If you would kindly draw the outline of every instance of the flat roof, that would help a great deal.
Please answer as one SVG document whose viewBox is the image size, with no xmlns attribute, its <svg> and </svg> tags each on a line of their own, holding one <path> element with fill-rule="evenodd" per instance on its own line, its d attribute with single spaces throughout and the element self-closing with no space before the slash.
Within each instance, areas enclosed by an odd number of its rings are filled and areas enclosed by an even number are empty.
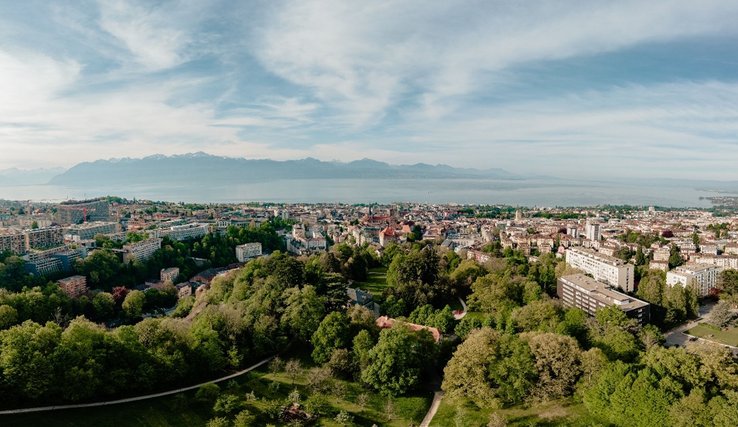
<svg viewBox="0 0 738 427">
<path fill-rule="evenodd" d="M 591 249 L 579 247 L 573 247 L 566 250 L 577 252 L 597 258 L 605 262 L 607 262 L 613 265 L 618 266 L 626 265 L 627 263 L 621 259 L 614 257 L 595 251 Z"/>
<path fill-rule="evenodd" d="M 615 305 L 626 311 L 648 306 L 648 303 L 635 298 L 623 293 L 617 291 L 605 284 L 583 274 L 577 274 L 561 277 L 560 280 L 572 286 L 577 287 L 579 291 L 587 294 L 591 297 L 608 305 Z"/>
</svg>

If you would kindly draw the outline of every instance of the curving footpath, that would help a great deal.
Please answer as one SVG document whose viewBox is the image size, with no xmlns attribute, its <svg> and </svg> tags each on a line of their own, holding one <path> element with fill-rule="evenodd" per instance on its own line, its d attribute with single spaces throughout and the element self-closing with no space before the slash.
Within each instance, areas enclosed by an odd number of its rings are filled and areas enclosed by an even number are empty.
<svg viewBox="0 0 738 427">
<path fill-rule="evenodd" d="M 444 395 L 444 391 L 436 391 L 431 405 L 425 417 L 421 423 L 419 427 L 429 427 L 440 406 L 440 404 Z"/>
<path fill-rule="evenodd" d="M 167 396 L 196 389 L 206 384 L 222 382 L 242 375 L 260 367 L 272 360 L 276 356 L 272 356 L 245 369 L 224 377 L 194 385 L 169 391 L 146 395 L 110 401 L 82 404 L 62 405 L 41 407 L 18 409 L 0 411 L 0 415 L 5 415 L 20 414 L 49 411 L 71 409 L 76 409 L 107 406 L 133 402 Z"/>
</svg>

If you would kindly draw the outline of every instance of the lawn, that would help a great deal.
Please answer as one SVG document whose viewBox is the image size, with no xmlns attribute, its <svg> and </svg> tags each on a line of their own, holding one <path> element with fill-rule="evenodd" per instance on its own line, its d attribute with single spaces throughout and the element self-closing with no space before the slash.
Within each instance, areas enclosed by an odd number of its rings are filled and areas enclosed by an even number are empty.
<svg viewBox="0 0 738 427">
<path fill-rule="evenodd" d="M 495 411 L 488 409 L 480 409 L 465 399 L 453 399 L 445 397 L 431 425 L 433 427 L 460 425 L 472 427 L 482 427 L 487 425 L 491 412 L 497 412 L 505 418 L 509 426 L 552 426 L 556 425 L 579 426 L 589 426 L 597 423 L 587 413 L 583 405 L 568 400 L 547 402 L 533 405 L 529 407 L 518 406 Z"/>
<path fill-rule="evenodd" d="M 384 267 L 377 267 L 369 270 L 367 280 L 363 282 L 357 282 L 355 286 L 372 294 L 376 299 L 382 296 L 382 294 L 387 287 L 387 279 L 386 281 L 387 269 Z"/>
<path fill-rule="evenodd" d="M 685 332 L 688 333 L 687 334 L 729 345 L 734 346 L 738 346 L 738 328 L 729 328 L 725 330 L 721 330 L 715 326 L 705 323 L 700 323 L 699 325 Z"/>
<path fill-rule="evenodd" d="M 357 382 L 334 379 L 328 390 L 321 393 L 312 392 L 308 384 L 308 372 L 311 365 L 308 351 L 304 350 L 294 356 L 300 360 L 303 367 L 294 377 L 284 372 L 271 372 L 267 366 L 226 383 L 220 383 L 221 393 L 229 393 L 244 397 L 246 408 L 258 418 L 253 425 L 279 424 L 267 415 L 273 408 L 273 401 L 284 402 L 293 389 L 298 391 L 302 402 L 310 398 L 322 402 L 325 414 L 315 425 L 320 426 L 339 426 L 333 419 L 339 411 L 344 410 L 354 417 L 355 424 L 361 426 L 381 425 L 398 427 L 419 424 L 431 403 L 432 392 L 420 392 L 410 396 L 394 398 L 388 406 L 389 399 L 366 389 Z M 12 416 L 0 416 L 0 425 L 4 427 L 58 426 L 103 427 L 177 427 L 204 426 L 209 419 L 215 416 L 212 410 L 213 403 L 197 401 L 194 391 L 171 396 L 139 402 L 91 409 L 69 410 Z M 247 393 L 252 393 L 255 398 L 246 399 Z"/>
</svg>

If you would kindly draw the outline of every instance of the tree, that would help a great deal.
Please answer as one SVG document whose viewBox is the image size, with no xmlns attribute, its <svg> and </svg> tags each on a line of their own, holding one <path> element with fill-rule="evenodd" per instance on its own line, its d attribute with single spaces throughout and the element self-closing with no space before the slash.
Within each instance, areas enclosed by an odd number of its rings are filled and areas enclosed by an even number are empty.
<svg viewBox="0 0 738 427">
<path fill-rule="evenodd" d="M 527 341 L 535 360 L 538 379 L 533 394 L 539 399 L 543 400 L 563 398 L 572 394 L 576 383 L 581 373 L 580 359 L 581 351 L 576 341 L 570 337 L 553 333 L 535 333 L 523 336 Z"/>
<path fill-rule="evenodd" d="M 677 245 L 672 245 L 670 249 L 670 254 L 668 262 L 670 270 L 685 263 L 682 257 L 680 249 Z"/>
<path fill-rule="evenodd" d="M 353 356 L 360 369 L 363 370 L 370 363 L 370 353 L 376 342 L 368 330 L 362 330 L 353 338 Z"/>
<path fill-rule="evenodd" d="M 127 294 L 122 304 L 122 309 L 126 316 L 130 319 L 137 319 L 141 317 L 146 298 L 144 292 L 135 290 Z"/>
<path fill-rule="evenodd" d="M 512 313 L 512 317 L 513 321 L 519 330 L 526 331 L 544 331 L 548 332 L 555 331 L 562 317 L 562 309 L 557 303 L 550 299 L 534 301 L 527 305 L 515 309 Z"/>
<path fill-rule="evenodd" d="M 730 304 L 724 301 L 719 301 L 710 313 L 709 322 L 710 323 L 720 328 L 724 328 L 730 324 L 733 320 L 735 316 L 731 310 Z"/>
<path fill-rule="evenodd" d="M 347 316 L 339 312 L 332 312 L 322 320 L 319 327 L 312 336 L 311 341 L 313 348 L 312 357 L 315 362 L 319 364 L 325 363 L 329 360 L 336 349 L 349 347 L 350 341 L 350 328 Z"/>
<path fill-rule="evenodd" d="M 116 254 L 107 249 L 103 249 L 92 252 L 84 261 L 80 261 L 79 268 L 80 272 L 86 276 L 88 283 L 91 288 L 98 288 L 106 290 L 112 289 L 120 275 L 120 268 L 121 264 Z"/>
<path fill-rule="evenodd" d="M 369 352 L 367 365 L 362 372 L 361 377 L 362 381 L 384 394 L 393 396 L 403 394 L 419 385 L 425 369 L 432 365 L 436 349 L 435 343 L 430 332 L 423 330 L 416 332 L 401 324 L 395 324 L 392 328 L 383 330 L 376 346 Z"/>
<path fill-rule="evenodd" d="M 11 388 L 23 398 L 36 399 L 44 396 L 51 397 L 49 394 L 56 383 L 54 363 L 54 354 L 61 339 L 61 328 L 57 325 L 50 322 L 43 326 L 31 321 L 26 321 L 21 324 L 0 332 L 0 372 L 2 376 L 4 385 Z"/>
<path fill-rule="evenodd" d="M 4 303 L 3 305 L 0 305 L 0 330 L 6 329 L 15 324 L 18 320 L 18 314 L 17 310 L 13 307 Z"/>
<path fill-rule="evenodd" d="M 284 298 L 286 306 L 281 319 L 282 325 L 288 327 L 294 336 L 305 341 L 309 341 L 313 334 L 318 328 L 324 315 L 324 298 L 319 296 L 313 286 L 306 286 L 301 289 L 297 287 L 287 289 L 284 294 Z"/>
<path fill-rule="evenodd" d="M 112 318 L 115 308 L 115 301 L 112 294 L 105 292 L 100 292 L 93 297 L 92 304 L 96 319 L 105 320 Z"/>
</svg>

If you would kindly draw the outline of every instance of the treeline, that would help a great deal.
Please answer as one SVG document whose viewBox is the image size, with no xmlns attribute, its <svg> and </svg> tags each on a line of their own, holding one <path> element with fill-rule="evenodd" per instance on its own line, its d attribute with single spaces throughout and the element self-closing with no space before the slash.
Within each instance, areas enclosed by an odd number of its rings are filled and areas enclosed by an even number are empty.
<svg viewBox="0 0 738 427">
<path fill-rule="evenodd" d="M 335 284 L 328 283 L 332 278 L 306 272 L 307 259 L 298 259 L 276 252 L 271 256 L 253 261 L 237 273 L 216 279 L 203 301 L 198 301 L 198 311 L 185 318 L 166 318 L 146 319 L 132 326 L 123 326 L 109 330 L 78 316 L 65 329 L 52 321 L 44 324 L 29 320 L 0 332 L 0 392 L 4 397 L 3 404 L 8 406 L 101 400 L 124 395 L 137 394 L 196 382 L 242 366 L 285 347 L 291 339 L 308 341 L 328 311 L 335 306 Z"/>
</svg>

